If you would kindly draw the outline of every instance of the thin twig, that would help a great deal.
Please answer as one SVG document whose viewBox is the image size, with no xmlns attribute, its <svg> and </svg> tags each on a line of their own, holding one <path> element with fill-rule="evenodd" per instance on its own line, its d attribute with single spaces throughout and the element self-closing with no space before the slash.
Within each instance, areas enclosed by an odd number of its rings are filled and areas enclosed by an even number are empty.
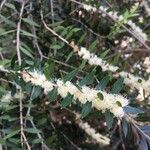
<svg viewBox="0 0 150 150">
<path fill-rule="evenodd" d="M 3 61 L 4 57 L 2 53 L 0 51 L 0 56 Z"/>
<path fill-rule="evenodd" d="M 49 27 L 47 25 L 45 21 L 44 20 L 42 9 L 41 10 L 40 15 L 41 13 L 41 18 L 42 22 L 47 30 L 50 31 L 50 32 L 61 40 L 72 48 L 74 49 L 76 47 L 74 46 L 67 41 L 67 40 L 63 38 L 59 35 L 53 30 Z"/>
<path fill-rule="evenodd" d="M 144 8 L 148 16 L 150 16 L 150 8 L 148 4 L 148 1 L 144 0 L 143 0 L 142 5 L 143 7 L 144 5 Z"/>
<path fill-rule="evenodd" d="M 16 42 L 16 46 L 18 61 L 20 67 L 21 65 L 21 60 L 20 47 L 20 36 L 21 26 L 21 22 L 24 9 L 25 3 L 27 1 L 23 0 L 20 11 L 19 20 L 17 25 L 17 29 Z"/>
<path fill-rule="evenodd" d="M 6 0 L 3 0 L 0 5 L 0 11 L 1 11 L 3 6 L 6 2 Z"/>
<path fill-rule="evenodd" d="M 43 54 L 38 43 L 36 32 L 35 26 L 33 24 L 32 27 L 32 32 L 34 36 L 33 38 L 34 38 L 33 42 L 35 48 L 36 47 L 40 56 L 41 62 L 43 59 Z M 32 12 L 32 0 L 30 3 L 30 12 Z M 30 18 L 33 22 L 33 17 L 31 13 L 30 16 Z"/>
<path fill-rule="evenodd" d="M 17 86 L 15 87 L 19 87 L 19 85 L 18 85 L 14 82 L 1 78 L 0 79 L 1 82 L 4 82 Z"/>
<path fill-rule="evenodd" d="M 53 0 L 50 0 L 51 12 L 52 19 L 52 23 L 54 23 L 54 12 L 53 7 L 54 9 L 53 4 Z"/>
<path fill-rule="evenodd" d="M 72 146 L 78 150 L 81 150 L 81 148 L 79 147 L 68 138 L 64 133 L 60 131 L 60 132 L 65 139 L 72 145 L 74 145 Z M 53 123 L 50 121 L 51 127 L 52 125 L 53 130 L 57 131 L 57 130 Z"/>
<path fill-rule="evenodd" d="M 26 145 L 28 149 L 29 150 L 31 150 L 31 148 L 24 133 L 24 129 L 23 120 L 23 107 L 21 95 L 22 93 L 21 87 L 19 91 L 20 96 L 19 101 L 19 106 L 20 110 L 19 108 L 20 112 L 20 135 L 21 133 L 20 138 L 22 147 L 23 149 L 24 143 L 24 141 Z"/>
<path fill-rule="evenodd" d="M 93 31 L 93 30 L 86 25 L 82 22 L 81 21 L 74 18 L 70 18 L 73 20 L 79 23 L 86 29 L 94 35 L 100 38 L 101 38 L 105 39 L 106 37 L 107 36 L 102 36 Z"/>
<path fill-rule="evenodd" d="M 53 0 L 50 0 L 50 4 L 51 12 L 52 20 L 52 24 L 54 24 L 54 9 Z M 57 51 L 58 50 L 54 49 L 54 56 L 56 56 Z M 55 43 L 58 41 L 56 40 L 58 39 L 54 38 Z"/>
<path fill-rule="evenodd" d="M 32 103 L 32 96 L 34 92 L 35 88 L 33 87 L 29 101 L 29 105 L 33 104 Z M 44 148 L 44 150 L 50 150 L 47 145 L 42 141 L 44 140 L 42 140 L 41 145 L 42 143 L 42 148 Z M 26 118 L 28 116 L 32 116 L 30 115 L 31 109 L 31 107 L 29 107 L 26 114 Z M 32 120 L 30 120 L 30 122 L 33 128 L 36 129 L 37 129 L 36 126 Z M 37 133 L 37 135 L 39 139 L 43 139 L 42 137 L 40 133 Z M 25 119 L 25 125 L 26 123 L 27 119 L 26 121 Z"/>
<path fill-rule="evenodd" d="M 75 150 L 83 150 L 75 144 L 62 132 L 60 132 L 63 136 L 64 138 L 68 140 L 71 144 L 72 145 L 77 149 Z"/>
</svg>

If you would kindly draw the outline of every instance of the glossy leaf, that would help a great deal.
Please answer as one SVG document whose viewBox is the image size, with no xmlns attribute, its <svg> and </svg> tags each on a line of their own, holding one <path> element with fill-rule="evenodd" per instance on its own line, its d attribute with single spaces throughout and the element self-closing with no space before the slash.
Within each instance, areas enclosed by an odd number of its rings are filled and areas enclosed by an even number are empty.
<svg viewBox="0 0 150 150">
<path fill-rule="evenodd" d="M 108 128 L 109 129 L 111 129 L 113 125 L 113 118 L 114 116 L 110 111 L 106 111 L 108 112 L 105 112 L 105 117 Z"/>
<path fill-rule="evenodd" d="M 79 84 L 80 86 L 87 85 L 93 82 L 93 80 L 95 73 L 95 68 L 93 71 L 89 73 L 81 80 Z"/>
<path fill-rule="evenodd" d="M 66 97 L 65 97 L 61 103 L 61 107 L 64 108 L 71 104 L 73 99 L 73 94 L 72 96 L 69 92 Z"/>
<path fill-rule="evenodd" d="M 92 107 L 92 103 L 87 101 L 83 106 L 82 108 L 81 117 L 83 118 L 87 116 L 91 111 Z"/>
<path fill-rule="evenodd" d="M 48 98 L 50 102 L 55 101 L 57 98 L 57 89 L 55 88 L 51 90 L 48 94 Z"/>
<path fill-rule="evenodd" d="M 64 78 L 64 82 L 69 81 L 71 81 L 77 74 L 79 70 L 80 69 L 76 69 L 67 74 Z"/>
<path fill-rule="evenodd" d="M 122 90 L 123 86 L 124 79 L 122 78 L 118 79 L 113 85 L 112 88 L 111 93 L 117 94 Z"/>
<path fill-rule="evenodd" d="M 110 78 L 110 76 L 107 76 L 105 77 L 100 81 L 96 87 L 97 90 L 104 90 L 106 86 L 109 82 Z"/>
</svg>

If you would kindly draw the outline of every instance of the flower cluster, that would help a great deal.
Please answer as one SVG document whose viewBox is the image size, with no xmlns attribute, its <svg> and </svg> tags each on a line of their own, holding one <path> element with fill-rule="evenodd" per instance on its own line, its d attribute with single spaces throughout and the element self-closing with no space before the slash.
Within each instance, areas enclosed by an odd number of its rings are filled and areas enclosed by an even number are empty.
<svg viewBox="0 0 150 150">
<path fill-rule="evenodd" d="M 77 122 L 79 127 L 85 131 L 91 138 L 101 145 L 105 146 L 110 144 L 110 139 L 105 136 L 102 135 L 98 133 L 96 133 L 95 129 L 91 128 L 89 124 L 86 122 L 85 123 L 81 120 L 78 119 Z"/>
<path fill-rule="evenodd" d="M 85 60 L 87 60 L 90 65 L 96 65 L 101 66 L 101 67 L 103 71 L 108 71 L 115 72 L 120 68 L 106 63 L 106 61 L 104 61 L 100 58 L 94 54 L 89 52 L 86 48 L 82 47 L 81 48 L 78 52 L 78 55 L 84 59 Z M 141 87 L 146 91 L 150 92 L 150 81 L 146 81 L 143 79 L 139 77 L 137 77 L 129 73 L 122 71 L 123 72 L 119 72 L 118 75 L 124 78 L 124 80 L 125 84 L 126 84 L 132 87 L 132 88 L 136 88 L 139 89 Z"/>
<path fill-rule="evenodd" d="M 2 96 L 2 99 L 1 97 L 0 101 L 6 103 L 10 103 L 12 99 L 11 92 L 9 90 L 9 92 Z"/>
<path fill-rule="evenodd" d="M 24 96 L 24 94 L 22 93 L 18 93 L 18 92 L 14 95 L 12 96 L 10 91 L 9 90 L 6 94 L 1 97 L 0 102 L 4 103 L 4 106 L 3 103 L 1 106 L 0 104 L 0 109 L 1 107 L 4 108 L 8 107 L 9 103 L 14 99 L 18 99 L 21 98 L 21 100 Z"/>
<path fill-rule="evenodd" d="M 25 81 L 28 82 L 30 81 L 32 84 L 40 86 L 43 88 L 46 94 L 50 91 L 55 87 L 56 87 L 59 95 L 63 98 L 65 98 L 69 92 L 72 96 L 73 95 L 74 100 L 78 100 L 79 101 L 83 104 L 85 104 L 87 101 L 92 103 L 92 107 L 93 107 L 103 112 L 105 112 L 108 110 L 113 113 L 116 117 L 123 117 L 124 115 L 123 107 L 127 105 L 128 105 L 128 100 L 125 98 L 119 95 L 113 94 L 109 94 L 103 91 L 92 89 L 86 86 L 84 86 L 80 87 L 80 89 L 74 85 L 74 84 L 69 81 L 68 80 L 65 84 L 62 80 L 58 79 L 56 80 L 56 84 L 52 83 L 51 81 L 47 81 L 44 75 L 36 71 L 32 72 L 28 72 L 30 73 L 24 72 L 23 71 L 22 76 Z M 102 98 L 98 95 L 102 95 Z"/>
<path fill-rule="evenodd" d="M 84 4 L 83 7 L 85 10 L 90 11 L 96 12 L 97 10 L 98 9 L 89 5 Z"/>
<path fill-rule="evenodd" d="M 26 74 L 26 72 L 22 72 L 22 75 L 26 82 L 30 82 L 29 81 L 34 85 L 42 87 L 44 89 L 44 93 L 46 94 L 53 89 L 53 84 L 50 80 L 49 82 L 44 75 L 37 71 L 32 71 L 34 72 L 29 72 L 29 74 Z"/>
<path fill-rule="evenodd" d="M 113 66 L 106 63 L 106 61 L 104 61 L 100 58 L 94 54 L 89 52 L 85 47 L 80 47 L 82 48 L 78 51 L 78 55 L 84 59 L 84 60 L 88 60 L 88 62 L 91 66 L 92 65 L 102 66 L 102 70 L 105 71 L 109 70 L 113 72 L 116 72 L 118 68 L 118 67 Z"/>
</svg>

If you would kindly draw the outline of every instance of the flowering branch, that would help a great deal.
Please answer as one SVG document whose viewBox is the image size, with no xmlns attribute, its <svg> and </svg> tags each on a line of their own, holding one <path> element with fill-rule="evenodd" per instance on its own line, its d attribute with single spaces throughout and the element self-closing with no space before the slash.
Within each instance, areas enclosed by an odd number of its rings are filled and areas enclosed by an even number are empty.
<svg viewBox="0 0 150 150">
<path fill-rule="evenodd" d="M 78 55 L 83 58 L 81 59 L 87 60 L 90 65 L 96 65 L 101 66 L 102 70 L 105 71 L 110 71 L 114 73 L 119 69 L 119 67 L 111 65 L 107 63 L 100 58 L 96 55 L 92 53 L 89 52 L 86 48 L 82 47 L 81 48 L 78 52 Z M 141 87 L 142 88 L 149 93 L 150 89 L 150 81 L 146 81 L 143 79 L 139 77 L 133 75 L 127 72 L 122 71 L 118 73 L 117 74 L 124 78 L 124 83 L 128 85 L 133 88 L 139 89 L 139 91 Z"/>
<path fill-rule="evenodd" d="M 121 24 L 122 27 L 126 30 L 135 38 L 141 43 L 150 51 L 150 47 L 145 43 L 147 39 L 147 35 L 134 23 L 130 20 L 128 21 L 126 23 L 126 21 Z M 90 5 L 85 4 L 77 1 L 75 0 L 69 0 L 77 4 L 82 6 L 83 8 L 84 9 L 88 11 L 96 12 L 97 11 L 98 13 L 102 13 L 106 15 L 111 19 L 116 22 L 121 21 L 123 21 L 123 17 L 122 15 L 118 16 L 118 12 L 111 12 L 113 11 L 107 12 L 108 8 L 106 7 L 100 6 L 97 10 L 97 8 Z M 131 28 L 131 30 L 127 28 L 124 24 L 126 24 L 130 26 Z"/>
<path fill-rule="evenodd" d="M 34 85 L 36 85 L 40 86 L 44 89 L 44 93 L 47 94 L 51 91 L 54 87 L 57 88 L 58 94 L 63 98 L 65 98 L 69 92 L 72 96 L 73 96 L 74 100 L 78 100 L 83 104 L 85 104 L 87 102 L 91 102 L 93 107 L 103 112 L 105 112 L 108 110 L 114 114 L 115 116 L 120 118 L 124 116 L 125 113 L 124 112 L 123 107 L 128 105 L 128 100 L 120 95 L 114 94 L 109 94 L 103 91 L 99 90 L 92 89 L 86 86 L 83 86 L 79 89 L 73 84 L 69 81 L 68 80 L 65 84 L 62 80 L 58 79 L 55 79 L 55 83 L 51 81 L 48 81 L 44 75 L 39 72 L 36 71 L 32 72 L 28 72 L 24 71 L 20 74 L 22 74 L 22 78 L 23 78 L 25 82 L 30 82 Z M 102 98 L 99 97 L 100 93 L 102 96 Z"/>
<path fill-rule="evenodd" d="M 83 47 L 82 46 L 79 50 L 79 47 L 77 45 L 70 43 L 65 39 L 63 38 L 59 35 L 53 30 L 47 26 L 47 25 L 43 19 L 43 15 L 41 10 L 41 18 L 44 25 L 48 31 L 49 31 L 56 36 L 61 40 L 71 47 L 74 51 L 74 52 L 78 52 L 78 55 L 82 57 L 83 59 L 88 60 L 89 64 L 94 65 L 98 65 L 102 67 L 103 71 L 109 71 L 116 72 L 119 68 L 120 67 L 113 66 L 108 64 L 100 58 L 99 58 L 95 55 L 93 53 L 89 54 L 91 53 Z M 147 90 L 149 94 L 150 85 L 150 81 L 146 81 L 143 79 L 139 77 L 137 77 L 129 73 L 123 71 L 117 74 L 121 76 L 124 78 L 125 85 L 126 84 L 132 87 L 133 88 L 140 89 L 141 86 L 146 92 Z M 91 10 L 91 7 L 90 8 Z M 140 82 L 142 83 L 139 83 Z"/>
</svg>

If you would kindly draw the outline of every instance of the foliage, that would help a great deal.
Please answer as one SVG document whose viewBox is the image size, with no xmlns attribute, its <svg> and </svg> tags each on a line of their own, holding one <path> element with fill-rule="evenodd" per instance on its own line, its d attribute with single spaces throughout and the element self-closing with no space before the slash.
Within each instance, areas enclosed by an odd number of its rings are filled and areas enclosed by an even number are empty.
<svg viewBox="0 0 150 150">
<path fill-rule="evenodd" d="M 109 0 L 100 1 L 96 0 L 83 1 L 67 0 L 31 0 L 1 0 L 0 5 L 0 84 L 0 149 L 60 149 L 123 149 L 131 149 L 148 150 L 150 147 L 150 110 L 149 92 L 150 87 L 149 74 L 150 58 L 148 57 L 150 50 L 148 36 L 149 38 L 149 16 L 145 1 L 141 2 L 130 1 L 127 4 L 124 0 L 119 1 Z M 96 107 L 91 97 L 91 101 L 85 100 L 85 103 L 81 102 L 79 97 L 75 102 L 75 95 L 65 91 L 65 87 L 67 83 L 71 83 L 77 91 L 83 92 L 88 86 L 89 92 L 86 97 L 98 90 L 95 99 L 99 99 L 98 103 L 106 104 L 105 99 L 109 100 L 112 94 L 114 97 L 114 112 L 120 113 L 117 117 L 113 111 L 103 109 Z M 61 94 L 57 82 L 60 78 L 63 82 L 64 90 Z M 116 100 L 120 96 L 131 103 L 123 106 L 120 99 Z M 81 49 L 89 50 L 86 55 L 81 54 Z M 135 86 L 131 85 L 138 80 L 137 85 L 141 86 Z M 91 62 L 93 58 L 99 63 Z M 61 96 L 66 92 L 66 96 Z M 33 79 L 27 81 L 27 78 Z"/>
</svg>

